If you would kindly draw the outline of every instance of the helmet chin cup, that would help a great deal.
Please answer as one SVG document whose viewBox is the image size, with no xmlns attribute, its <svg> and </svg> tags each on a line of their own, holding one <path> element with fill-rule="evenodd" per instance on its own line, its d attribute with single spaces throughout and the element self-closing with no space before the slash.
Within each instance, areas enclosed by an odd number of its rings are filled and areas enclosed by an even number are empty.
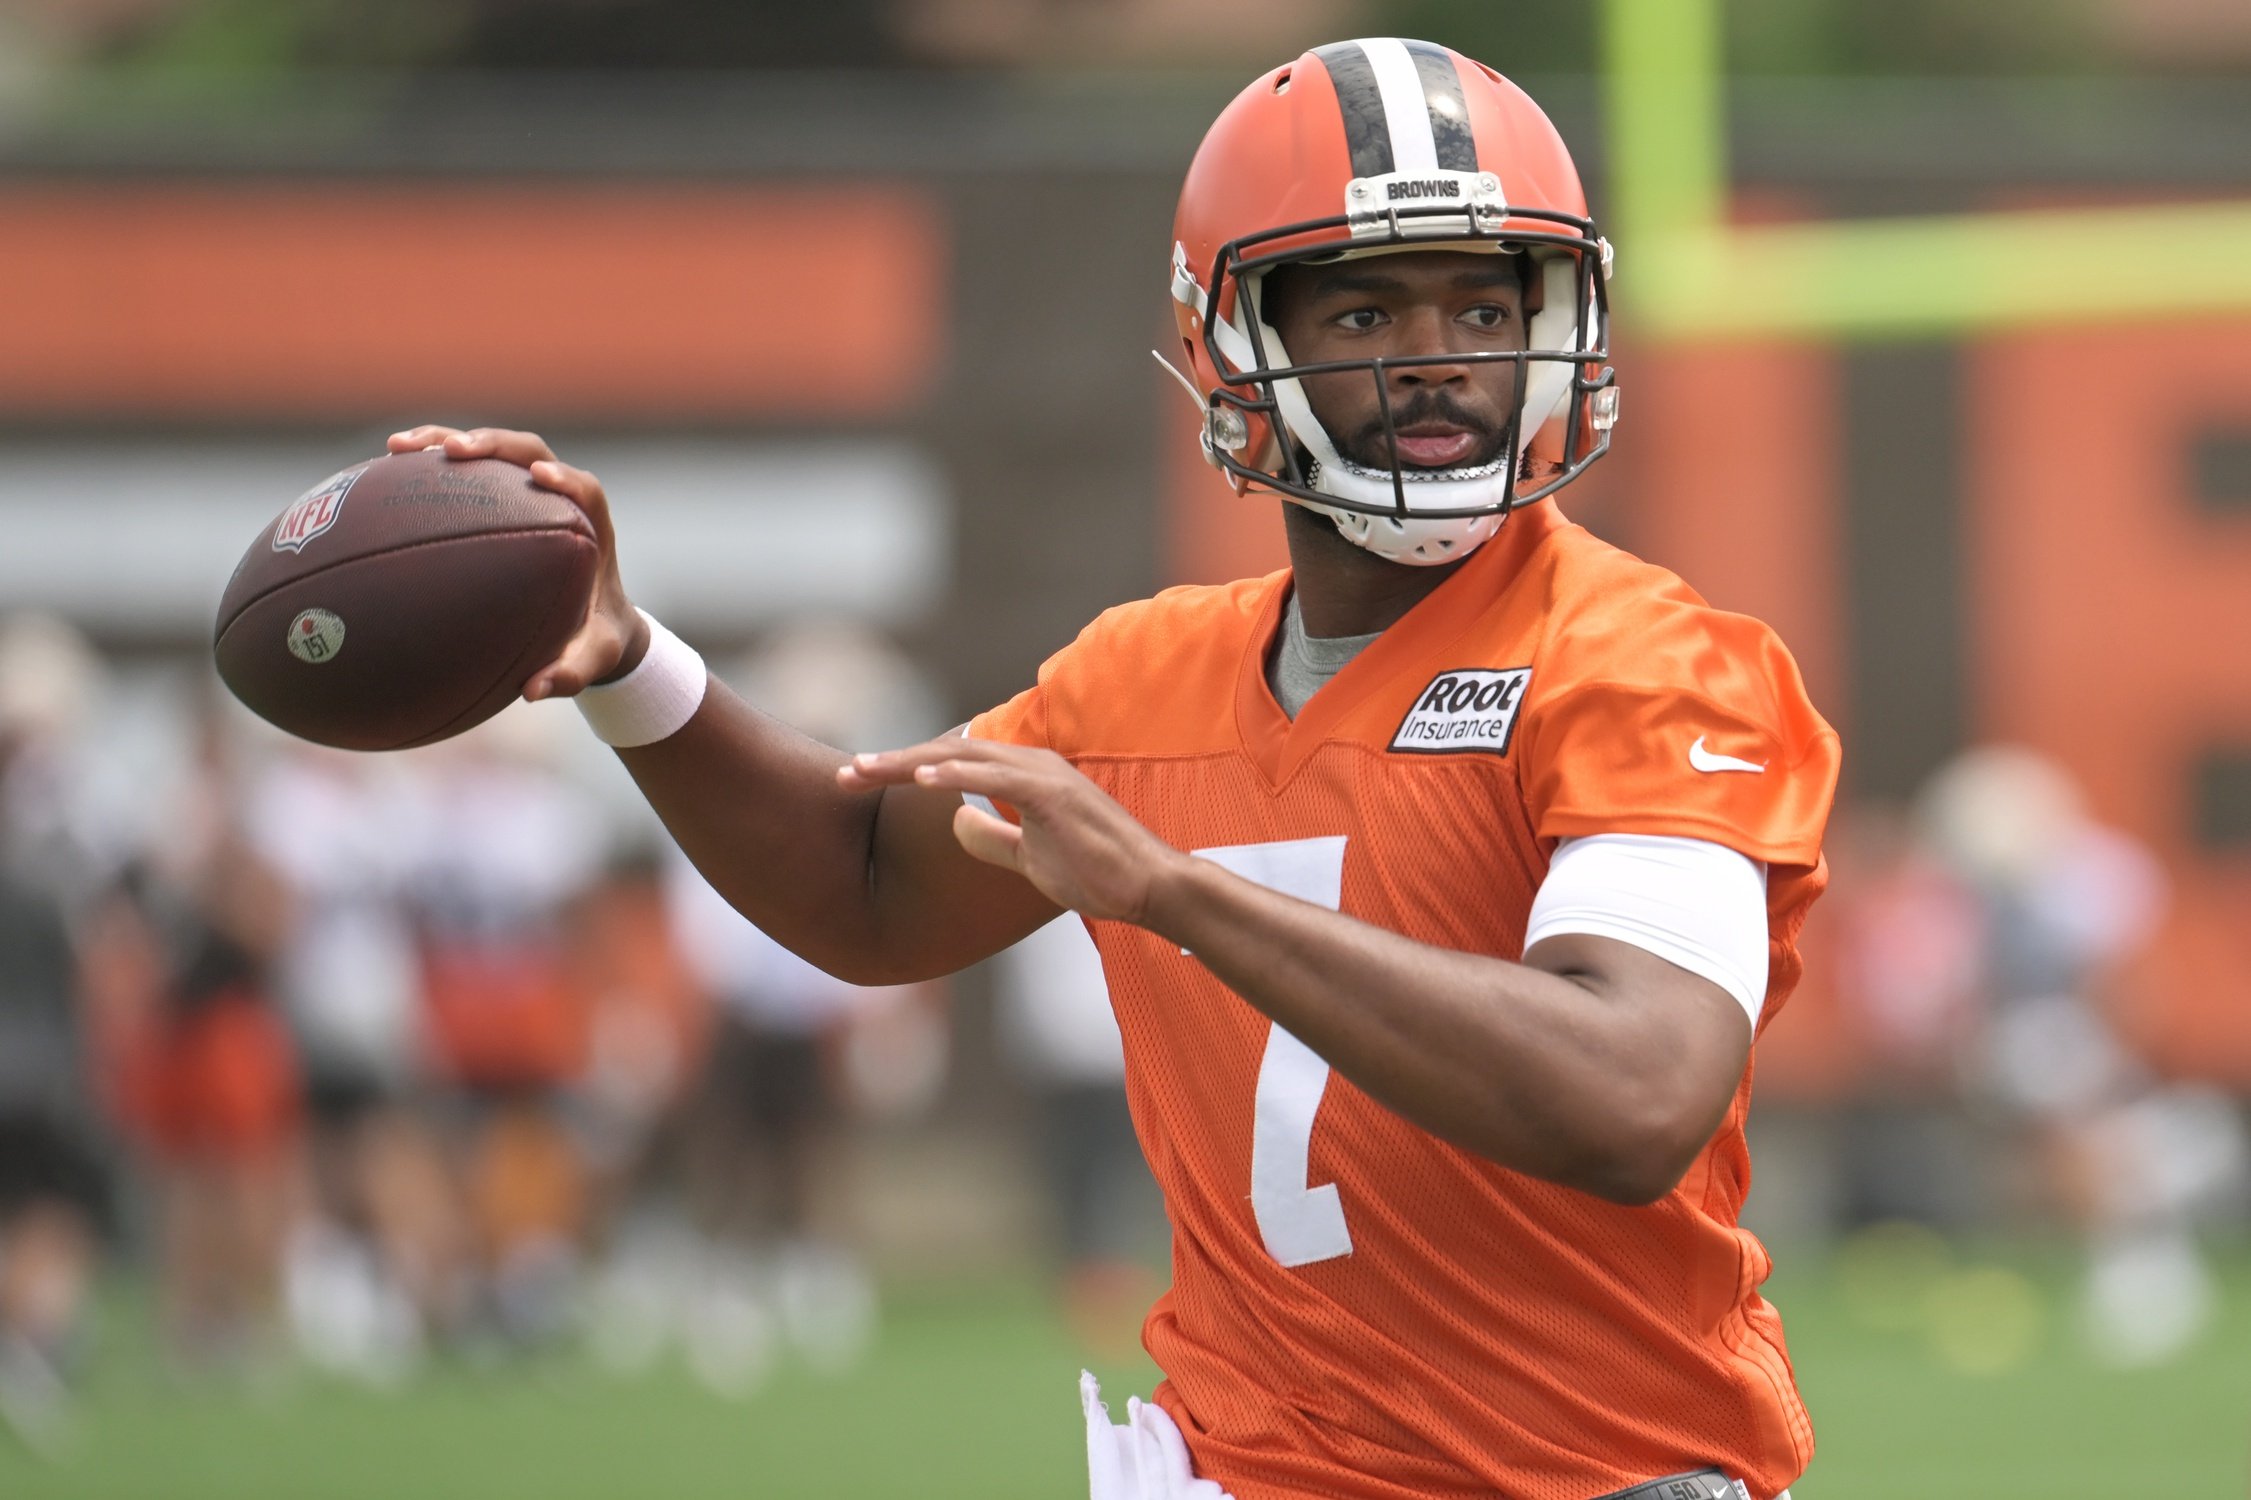
<svg viewBox="0 0 2251 1500">
<path fill-rule="evenodd" d="M 1407 499 L 1406 514 L 1398 512 L 1393 473 L 1338 459 L 1316 460 L 1308 477 L 1312 490 L 1355 503 L 1349 506 L 1306 501 L 1307 507 L 1331 518 L 1344 539 L 1386 560 L 1411 566 L 1442 565 L 1462 560 L 1498 530 L 1508 507 L 1508 459 L 1454 471 L 1403 471 L 1398 477 Z M 1417 515 L 1419 509 L 1443 510 L 1451 514 Z"/>
<path fill-rule="evenodd" d="M 1498 532 L 1505 513 L 1493 512 L 1471 516 L 1426 518 L 1379 515 L 1306 501 L 1298 502 L 1330 518 L 1344 539 L 1387 561 L 1408 566 L 1437 566 L 1461 561 Z"/>
</svg>

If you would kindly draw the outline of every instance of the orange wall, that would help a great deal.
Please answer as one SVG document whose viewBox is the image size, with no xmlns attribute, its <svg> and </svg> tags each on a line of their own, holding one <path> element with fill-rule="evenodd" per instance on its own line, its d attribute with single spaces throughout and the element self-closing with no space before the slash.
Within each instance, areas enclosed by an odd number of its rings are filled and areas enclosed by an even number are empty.
<svg viewBox="0 0 2251 1500">
<path fill-rule="evenodd" d="M 1970 568 L 1978 626 L 1975 674 L 1981 733 L 2042 749 L 2080 777 L 2098 814 L 2144 839 L 2165 857 L 2175 879 L 2172 919 L 2148 964 L 2134 1019 L 2163 1066 L 2251 1083 L 2251 862 L 2203 853 L 2191 843 L 2193 765 L 2212 744 L 2251 745 L 2251 517 L 2199 513 L 2188 468 L 2191 436 L 2209 425 L 2251 429 L 2251 321 L 2164 328 L 2028 335 L 1993 341 L 1976 351 L 1971 364 Z"/>
<path fill-rule="evenodd" d="M 1640 355 L 1623 381 L 1619 457 L 1630 470 L 1631 533 L 1635 548 L 1683 577 L 1716 607 L 1759 617 L 1775 628 L 1795 656 L 1816 706 L 1843 733 L 1848 731 L 1840 509 L 1838 378 L 1832 351 L 1812 346 L 1746 344 Z"/>
<path fill-rule="evenodd" d="M 0 189 L 0 415 L 286 420 L 419 414 L 504 420 L 517 412 L 634 420 L 882 417 L 912 402 L 930 383 L 940 357 L 949 286 L 946 228 L 930 195 L 904 187 L 791 188 L 258 185 L 19 187 Z"/>
</svg>

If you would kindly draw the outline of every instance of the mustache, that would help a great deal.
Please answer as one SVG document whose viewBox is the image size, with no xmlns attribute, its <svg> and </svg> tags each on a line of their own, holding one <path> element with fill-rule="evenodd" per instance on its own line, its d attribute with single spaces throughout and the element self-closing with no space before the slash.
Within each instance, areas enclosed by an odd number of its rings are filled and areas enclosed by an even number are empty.
<svg viewBox="0 0 2251 1500">
<path fill-rule="evenodd" d="M 1511 424 L 1507 416 L 1473 411 L 1444 391 L 1424 390 L 1392 409 L 1392 428 L 1396 430 L 1427 422 L 1443 422 L 1479 435 L 1479 448 L 1464 466 L 1490 463 L 1501 454 Z M 1389 468 L 1394 458 L 1386 434 L 1386 426 L 1380 413 L 1355 432 L 1346 453 L 1358 462 L 1380 468 Z"/>
</svg>

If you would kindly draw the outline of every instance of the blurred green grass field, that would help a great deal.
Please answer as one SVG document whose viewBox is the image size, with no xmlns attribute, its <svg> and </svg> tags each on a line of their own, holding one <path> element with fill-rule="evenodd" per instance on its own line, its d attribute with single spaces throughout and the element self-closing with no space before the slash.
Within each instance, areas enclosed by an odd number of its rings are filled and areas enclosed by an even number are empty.
<svg viewBox="0 0 2251 1500">
<path fill-rule="evenodd" d="M 574 1359 L 488 1369 L 446 1366 L 389 1395 L 306 1377 L 254 1393 L 165 1371 L 127 1306 L 114 1309 L 88 1389 L 78 1449 L 58 1463 L 35 1463 L 0 1439 L 0 1496 L 47 1500 L 702 1500 L 706 1497 L 803 1497 L 807 1500 L 1065 1500 L 1085 1494 L 1074 1379 L 1082 1358 L 1035 1288 L 988 1283 L 894 1291 L 877 1348 L 851 1375 L 830 1380 L 787 1367 L 757 1397 L 734 1403 L 709 1395 L 676 1370 L 627 1382 Z M 2251 1490 L 2251 1248 L 2226 1257 L 2221 1318 L 2189 1356 L 2154 1371 L 2102 1370 L 2070 1337 L 2068 1255 L 2016 1251 L 1790 1260 L 1768 1289 L 1783 1312 L 1822 1446 L 1796 1500 L 2231 1500 Z M 1154 1378 L 1146 1363 L 1096 1364 L 1115 1407 Z"/>
</svg>

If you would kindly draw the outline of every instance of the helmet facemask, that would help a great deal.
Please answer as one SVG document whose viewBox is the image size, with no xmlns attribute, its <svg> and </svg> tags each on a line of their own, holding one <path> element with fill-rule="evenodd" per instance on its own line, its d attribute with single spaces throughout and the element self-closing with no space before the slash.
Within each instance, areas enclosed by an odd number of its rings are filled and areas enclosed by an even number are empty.
<svg viewBox="0 0 2251 1500">
<path fill-rule="evenodd" d="M 1607 247 L 1582 217 L 1500 205 L 1497 179 L 1464 176 L 1472 191 L 1467 203 L 1401 207 L 1289 227 L 1227 243 L 1213 266 L 1208 290 L 1197 284 L 1182 255 L 1175 257 L 1175 295 L 1196 298 L 1206 354 L 1224 382 L 1208 396 L 1205 442 L 1209 456 L 1241 486 L 1276 491 L 1332 518 L 1345 538 L 1389 560 L 1415 566 L 1456 562 L 1496 532 L 1509 510 L 1552 494 L 1607 450 L 1616 394 L 1605 345 Z M 1522 253 L 1528 280 L 1536 274 L 1541 307 L 1527 319 L 1527 348 L 1295 364 L 1264 312 L 1265 278 L 1277 267 L 1420 250 Z M 1413 366 L 1494 362 L 1514 365 L 1514 390 L 1500 458 L 1470 468 L 1428 469 L 1405 464 L 1397 444 L 1388 372 Z M 1374 467 L 1347 458 L 1312 410 L 1303 378 L 1358 370 L 1375 382 L 1390 464 Z"/>
</svg>

